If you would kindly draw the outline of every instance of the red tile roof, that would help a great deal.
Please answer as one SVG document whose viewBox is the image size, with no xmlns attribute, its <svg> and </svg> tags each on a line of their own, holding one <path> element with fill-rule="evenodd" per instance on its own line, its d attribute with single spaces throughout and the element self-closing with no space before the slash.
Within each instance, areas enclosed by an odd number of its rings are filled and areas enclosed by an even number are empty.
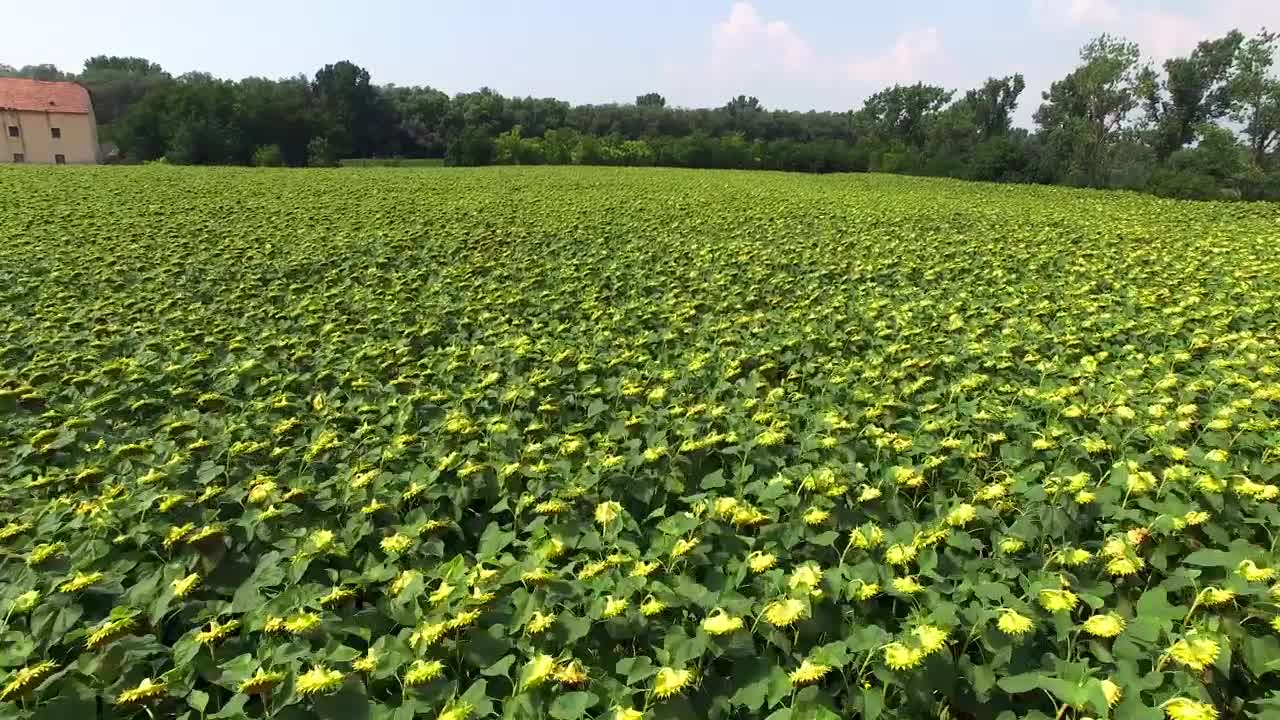
<svg viewBox="0 0 1280 720">
<path fill-rule="evenodd" d="M 26 111 L 88 114 L 92 108 L 88 91 L 77 83 L 39 81 L 17 78 L 0 78 L 0 109 Z"/>
</svg>

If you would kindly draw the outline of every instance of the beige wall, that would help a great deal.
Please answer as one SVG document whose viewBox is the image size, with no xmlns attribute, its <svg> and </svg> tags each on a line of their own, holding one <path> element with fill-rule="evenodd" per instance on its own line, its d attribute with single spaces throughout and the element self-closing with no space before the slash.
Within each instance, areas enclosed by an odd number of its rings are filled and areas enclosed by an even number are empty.
<svg viewBox="0 0 1280 720">
<path fill-rule="evenodd" d="M 26 163 L 39 164 L 53 164 L 58 153 L 64 155 L 66 164 L 97 164 L 99 150 L 96 125 L 92 114 L 56 113 L 0 110 L 0 164 L 14 163 L 14 153 L 23 153 Z M 9 136 L 9 126 L 20 127 L 20 135 L 16 138 Z M 61 139 L 53 139 L 51 129 L 60 127 Z"/>
</svg>

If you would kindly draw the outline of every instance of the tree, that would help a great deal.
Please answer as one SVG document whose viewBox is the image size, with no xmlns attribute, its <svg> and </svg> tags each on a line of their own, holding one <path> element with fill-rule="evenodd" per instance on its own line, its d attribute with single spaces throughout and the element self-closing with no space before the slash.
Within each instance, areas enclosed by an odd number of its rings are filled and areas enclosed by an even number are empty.
<svg viewBox="0 0 1280 720">
<path fill-rule="evenodd" d="M 967 91 L 962 101 L 970 110 L 981 139 L 986 140 L 1009 133 L 1012 122 L 1012 114 L 1016 110 L 1019 98 L 1025 87 L 1025 81 L 1021 73 L 999 79 L 989 78 L 982 87 Z"/>
<path fill-rule="evenodd" d="M 140 57 L 127 57 L 99 55 L 84 60 L 82 75 L 87 75 L 97 72 L 118 72 L 136 75 L 159 75 L 165 73 L 160 65 Z"/>
<path fill-rule="evenodd" d="M 1264 29 L 1244 44 L 1237 55 L 1236 64 L 1231 90 L 1233 100 L 1230 117 L 1241 126 L 1248 143 L 1251 157 L 1259 167 L 1266 168 L 1271 164 L 1271 154 L 1280 149 L 1280 80 L 1271 74 L 1274 62 L 1278 36 Z"/>
<path fill-rule="evenodd" d="M 431 87 L 388 87 L 383 89 L 383 94 L 388 100 L 398 123 L 399 145 L 406 155 L 413 157 L 443 157 L 449 141 L 448 122 L 451 100 L 447 94 Z"/>
<path fill-rule="evenodd" d="M 139 101 L 154 87 L 172 79 L 159 65 L 143 58 L 107 56 L 99 55 L 86 60 L 79 80 L 90 92 L 97 122 L 104 125 L 112 125 L 122 117 L 130 107 Z"/>
<path fill-rule="evenodd" d="M 46 81 L 60 81 L 74 79 L 72 75 L 62 72 L 54 64 L 47 64 L 25 65 L 20 68 L 15 68 L 9 65 L 0 64 L 0 77 L 12 77 Z"/>
<path fill-rule="evenodd" d="M 666 99 L 660 94 L 655 92 L 651 92 L 636 97 L 635 101 L 635 105 L 639 107 L 643 107 L 666 108 Z"/>
<path fill-rule="evenodd" d="M 1136 84 L 1139 52 L 1135 44 L 1103 34 L 1088 43 L 1081 51 L 1082 65 L 1052 85 L 1043 95 L 1044 102 L 1035 113 L 1035 120 L 1045 135 L 1046 147 L 1055 177 L 1068 183 L 1095 186 L 1106 185 L 1108 153 L 1120 138 L 1124 124 L 1138 104 Z"/>
<path fill-rule="evenodd" d="M 1152 145 L 1158 160 L 1164 160 L 1196 138 L 1196 130 L 1205 124 L 1225 117 L 1232 108 L 1232 72 L 1245 37 L 1237 30 L 1232 30 L 1220 39 L 1202 41 L 1188 56 L 1168 59 L 1163 65 L 1165 77 L 1161 78 L 1153 68 L 1144 67 L 1139 74 L 1138 82 L 1152 136 Z"/>
<path fill-rule="evenodd" d="M 390 105 L 371 83 L 370 73 L 365 69 L 346 60 L 327 65 L 316 72 L 312 87 L 318 123 L 327 141 L 329 150 L 336 158 L 359 157 L 371 157 L 392 150 L 393 123 Z"/>
<path fill-rule="evenodd" d="M 880 142 L 887 145 L 898 144 L 905 148 L 919 149 L 924 146 L 929 127 L 937 115 L 950 101 L 954 93 L 943 88 L 922 83 L 906 86 L 900 84 L 878 92 L 867 99 L 858 114 L 857 122 Z"/>
</svg>

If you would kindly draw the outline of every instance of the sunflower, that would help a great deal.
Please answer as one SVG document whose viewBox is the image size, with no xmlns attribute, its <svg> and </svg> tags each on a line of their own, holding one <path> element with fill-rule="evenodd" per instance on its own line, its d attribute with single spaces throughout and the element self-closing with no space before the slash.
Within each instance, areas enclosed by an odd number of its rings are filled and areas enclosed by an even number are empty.
<svg viewBox="0 0 1280 720">
<path fill-rule="evenodd" d="M 597 505 L 594 511 L 594 517 L 596 522 L 603 526 L 607 526 L 614 522 L 622 514 L 622 508 L 621 504 L 615 501 L 606 501 Z"/>
<path fill-rule="evenodd" d="M 1070 612 L 1078 605 L 1079 599 L 1072 591 L 1060 589 L 1045 589 L 1040 591 L 1038 598 L 1040 603 L 1044 609 L 1052 613 Z"/>
<path fill-rule="evenodd" d="M 832 666 L 812 662 L 808 659 L 804 659 L 799 667 L 788 675 L 792 687 L 799 687 L 812 684 L 820 680 L 832 671 Z"/>
<path fill-rule="evenodd" d="M 1109 708 L 1114 708 L 1122 698 L 1123 692 L 1120 686 L 1110 679 L 1102 679 L 1100 683 Z"/>
<path fill-rule="evenodd" d="M 115 703 L 119 706 L 138 705 L 158 699 L 166 693 L 167 689 L 163 682 L 158 683 L 149 677 L 144 679 L 136 686 L 120 693 Z"/>
<path fill-rule="evenodd" d="M 1198 598 L 1200 603 L 1208 607 L 1216 607 L 1228 604 L 1234 601 L 1236 597 L 1236 593 L 1229 589 L 1213 587 L 1203 589 Z"/>
<path fill-rule="evenodd" d="M 173 590 L 174 597 L 181 599 L 186 598 L 201 582 L 201 577 L 196 573 L 192 573 L 182 578 L 174 580 L 171 585 Z"/>
<path fill-rule="evenodd" d="M 754 573 L 761 573 L 775 566 L 777 562 L 776 556 L 770 553 L 759 551 L 754 551 L 747 556 L 747 564 L 750 570 Z"/>
<path fill-rule="evenodd" d="M 647 577 L 660 567 L 659 562 L 649 562 L 638 560 L 635 563 L 630 573 L 630 577 Z"/>
<path fill-rule="evenodd" d="M 11 607 L 11 613 L 18 615 L 29 612 L 35 608 L 41 597 L 39 590 L 29 590 L 17 596 L 13 601 Z"/>
<path fill-rule="evenodd" d="M 563 685 L 571 687 L 577 687 L 586 684 L 589 678 L 581 662 L 577 660 L 573 660 L 568 663 L 560 667 L 555 671 L 554 676 L 555 680 Z"/>
<path fill-rule="evenodd" d="M 444 664 L 438 660 L 432 660 L 428 661 L 419 659 L 413 662 L 403 675 L 403 681 L 406 687 L 422 687 L 443 674 Z"/>
<path fill-rule="evenodd" d="M 347 601 L 355 598 L 356 594 L 355 589 L 345 586 L 333 587 L 319 602 L 323 608 L 333 608 L 338 606 Z"/>
<path fill-rule="evenodd" d="M 474 706 L 466 702 L 456 701 L 447 706 L 437 717 L 436 720 L 466 720 L 474 711 Z"/>
<path fill-rule="evenodd" d="M 14 673 L 9 681 L 0 692 L 0 701 L 6 701 L 18 696 L 30 689 L 35 687 L 57 668 L 52 661 L 43 661 L 34 665 L 25 666 Z"/>
<path fill-rule="evenodd" d="M 103 581 L 105 577 L 104 573 L 100 572 L 93 572 L 91 573 L 77 573 L 71 578 L 59 585 L 58 592 L 71 593 L 78 592 Z"/>
<path fill-rule="evenodd" d="M 718 636 L 733 633 L 743 628 L 744 622 L 742 618 L 732 616 L 722 609 L 716 607 L 700 625 L 709 635 Z"/>
<path fill-rule="evenodd" d="M 398 574 L 388 587 L 388 594 L 392 597 L 397 596 L 407 589 L 412 582 L 421 576 L 420 573 L 414 570 L 405 570 Z"/>
<path fill-rule="evenodd" d="M 377 668 L 379 656 L 378 652 L 374 649 L 370 648 L 365 655 L 359 658 L 352 663 L 352 669 L 357 672 L 368 673 L 374 672 Z"/>
<path fill-rule="evenodd" d="M 1005 538 L 1000 540 L 1000 552 L 1003 552 L 1007 555 L 1016 555 L 1028 545 L 1017 538 Z"/>
<path fill-rule="evenodd" d="M 924 591 L 924 587 L 912 576 L 894 578 L 891 582 L 891 586 L 894 591 L 900 594 L 907 595 L 913 595 Z"/>
<path fill-rule="evenodd" d="M 536 610 L 533 615 L 526 624 L 526 632 L 530 635 L 538 635 L 549 629 L 555 622 L 555 616 L 546 614 Z"/>
<path fill-rule="evenodd" d="M 775 601 L 766 606 L 763 613 L 764 617 L 770 624 L 780 627 L 787 627 L 793 624 L 806 614 L 807 608 L 803 602 L 794 598 Z"/>
<path fill-rule="evenodd" d="M 1163 709 L 1168 720 L 1215 720 L 1219 717 L 1217 710 L 1211 705 L 1182 697 L 1176 697 L 1163 704 Z"/>
<path fill-rule="evenodd" d="M 1002 608 L 996 624 L 998 629 L 1003 633 L 1010 636 L 1020 636 L 1029 632 L 1033 629 L 1034 623 L 1032 619 L 1014 610 L 1006 608 Z"/>
<path fill-rule="evenodd" d="M 648 596 L 640 607 L 641 612 L 644 617 L 651 617 L 661 613 L 667 607 L 666 603 L 652 596 Z"/>
<path fill-rule="evenodd" d="M 973 521 L 977 517 L 976 508 L 972 505 L 968 503 L 962 503 L 951 511 L 945 519 L 946 524 L 952 527 L 961 527 Z"/>
<path fill-rule="evenodd" d="M 86 642 L 86 647 L 91 650 L 98 650 L 115 640 L 129 633 L 135 627 L 135 621 L 133 617 L 124 617 L 102 623 L 91 633 Z"/>
<path fill-rule="evenodd" d="M 1130 555 L 1126 555 L 1109 560 L 1106 566 L 1106 570 L 1108 574 L 1114 577 L 1125 577 L 1135 575 L 1140 570 L 1144 563 L 1141 559 Z"/>
<path fill-rule="evenodd" d="M 341 672 L 329 669 L 323 665 L 317 665 L 297 678 L 295 688 L 300 695 L 305 696 L 328 694 L 334 692 L 342 685 L 344 677 Z"/>
<path fill-rule="evenodd" d="M 919 649 L 910 647 L 898 642 L 893 642 L 883 647 L 884 658 L 887 666 L 893 671 L 907 670 L 917 667 L 924 659 L 925 655 Z"/>
<path fill-rule="evenodd" d="M 917 549 L 914 544 L 895 544 L 886 549 L 884 559 L 891 566 L 895 567 L 905 565 L 909 563 L 915 559 L 917 555 Z"/>
<path fill-rule="evenodd" d="M 822 580 L 822 571 L 816 564 L 808 563 L 795 569 L 789 578 L 788 583 L 791 590 L 810 594 L 816 596 L 821 595 L 821 591 L 817 589 Z"/>
<path fill-rule="evenodd" d="M 804 513 L 802 520 L 806 525 L 813 526 L 817 526 L 823 524 L 830 518 L 831 514 L 829 511 L 818 508 L 812 508 Z"/>
<path fill-rule="evenodd" d="M 427 598 L 429 603 L 436 605 L 446 601 L 452 594 L 457 587 L 441 579 L 439 586 Z"/>
<path fill-rule="evenodd" d="M 1081 626 L 1085 632 L 1096 637 L 1105 638 L 1114 638 L 1124 631 L 1126 624 L 1125 620 L 1119 614 L 1113 612 L 1101 614 L 1095 614 L 1083 622 Z"/>
<path fill-rule="evenodd" d="M 552 656 L 544 653 L 536 656 L 525 666 L 520 685 L 521 690 L 536 687 L 544 683 L 556 671 L 556 661 Z"/>
<path fill-rule="evenodd" d="M 293 635 L 303 635 L 313 631 L 321 625 L 321 617 L 317 613 L 301 612 L 285 621 L 284 628 L 287 632 Z"/>
<path fill-rule="evenodd" d="M 1221 647 L 1217 641 L 1209 637 L 1202 636 L 1193 631 L 1169 648 L 1168 653 L 1175 661 L 1196 671 L 1201 671 L 1217 660 Z"/>
<path fill-rule="evenodd" d="M 881 592 L 881 586 L 877 583 L 870 583 L 860 580 L 856 580 L 852 592 L 854 599 L 861 601 L 865 601 L 871 599 Z"/>
<path fill-rule="evenodd" d="M 467 627 L 473 624 L 481 617 L 481 610 L 469 610 L 458 614 L 445 623 L 449 630 L 456 630 Z"/>
<path fill-rule="evenodd" d="M 616 617 L 625 612 L 629 604 L 628 600 L 624 598 L 616 598 L 610 595 L 605 597 L 605 606 L 602 613 L 602 617 L 606 619 Z"/>
<path fill-rule="evenodd" d="M 912 629 L 911 634 L 915 636 L 920 645 L 920 649 L 925 656 L 931 655 L 945 647 L 948 636 L 948 632 L 933 625 L 923 624 Z"/>
<path fill-rule="evenodd" d="M 1251 560 L 1244 560 L 1237 566 L 1237 571 L 1247 582 L 1268 582 L 1274 579 L 1276 575 L 1276 570 L 1269 568 L 1261 568 L 1256 563 Z"/>
<path fill-rule="evenodd" d="M 419 626 L 414 631 L 410 636 L 409 643 L 410 647 L 420 651 L 430 647 L 436 643 L 449 629 L 448 622 L 445 621 L 437 623 L 425 623 Z"/>
<path fill-rule="evenodd" d="M 644 720 L 644 714 L 640 711 L 630 708 L 624 708 L 620 706 L 614 706 L 612 720 Z"/>
<path fill-rule="evenodd" d="M 662 667 L 658 671 L 654 679 L 653 693 L 659 699 L 667 699 L 678 694 L 690 685 L 693 680 L 693 672 L 685 668 Z"/>
<path fill-rule="evenodd" d="M 382 550 L 391 554 L 399 554 L 405 552 L 412 544 L 412 540 L 408 536 L 401 533 L 396 533 L 382 539 L 379 544 Z"/>
</svg>

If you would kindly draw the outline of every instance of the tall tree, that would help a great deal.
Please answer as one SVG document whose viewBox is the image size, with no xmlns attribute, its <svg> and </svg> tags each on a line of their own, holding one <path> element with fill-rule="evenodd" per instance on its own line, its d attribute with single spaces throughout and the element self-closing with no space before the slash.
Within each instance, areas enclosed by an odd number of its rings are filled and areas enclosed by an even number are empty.
<svg viewBox="0 0 1280 720">
<path fill-rule="evenodd" d="M 170 76 L 157 64 L 143 58 L 99 55 L 86 60 L 79 80 L 90 92 L 97 121 L 101 124 L 112 125 L 134 104 L 138 102 L 151 88 L 170 80 Z"/>
<path fill-rule="evenodd" d="M 1187 56 L 1171 58 L 1163 64 L 1164 78 L 1151 67 L 1145 67 L 1139 72 L 1138 83 L 1152 137 L 1151 144 L 1158 160 L 1164 161 L 1173 153 L 1195 140 L 1198 127 L 1226 116 L 1232 108 L 1232 71 L 1236 64 L 1236 57 L 1244 42 L 1244 35 L 1237 30 L 1232 30 L 1221 38 L 1203 41 Z"/>
<path fill-rule="evenodd" d="M 666 105 L 666 99 L 660 94 L 655 92 L 651 92 L 636 97 L 635 101 L 635 105 L 639 107 L 649 107 L 664 108 Z"/>
<path fill-rule="evenodd" d="M 950 102 L 955 92 L 936 86 L 917 83 L 913 85 L 897 85 L 879 92 L 868 98 L 859 114 L 861 123 L 875 135 L 888 142 L 898 142 L 909 148 L 919 149 L 924 146 L 929 126 L 939 112 Z"/>
<path fill-rule="evenodd" d="M 312 91 L 329 151 L 337 158 L 356 157 L 369 157 L 385 153 L 391 148 L 391 136 L 394 125 L 389 105 L 371 82 L 369 71 L 346 60 L 327 65 L 316 72 L 312 85 Z"/>
<path fill-rule="evenodd" d="M 1126 121 L 1138 105 L 1137 80 L 1139 51 L 1135 44 L 1107 35 L 1103 35 L 1089 42 L 1081 51 L 1082 65 L 1052 85 L 1043 95 L 1044 102 L 1035 113 L 1035 121 L 1044 131 L 1048 154 L 1057 167 L 1055 174 L 1063 180 L 1075 184 L 1104 185 L 1106 164 L 1109 152 L 1120 138 Z"/>
<path fill-rule="evenodd" d="M 1012 123 L 1012 116 L 1017 107 L 1019 98 L 1025 87 L 1024 77 L 1020 73 L 1002 78 L 989 78 L 982 87 L 967 91 L 962 101 L 970 108 L 981 137 L 984 140 L 1009 133 Z"/>
<path fill-rule="evenodd" d="M 1280 79 L 1272 74 L 1278 39 L 1278 34 L 1263 30 L 1243 44 L 1237 56 L 1231 91 L 1233 97 L 1231 118 L 1240 125 L 1249 145 L 1250 153 L 1255 163 L 1263 167 L 1270 166 L 1272 159 L 1271 154 L 1280 150 Z"/>
</svg>

